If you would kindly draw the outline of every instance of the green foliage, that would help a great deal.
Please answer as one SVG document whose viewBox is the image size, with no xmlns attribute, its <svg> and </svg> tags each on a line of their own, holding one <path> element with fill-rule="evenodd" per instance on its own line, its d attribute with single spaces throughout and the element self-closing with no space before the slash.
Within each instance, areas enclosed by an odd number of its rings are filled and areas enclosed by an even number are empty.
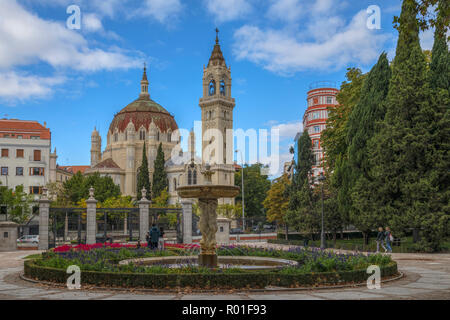
<svg viewBox="0 0 450 320">
<path fill-rule="evenodd" d="M 137 198 L 139 201 L 142 197 L 142 193 L 141 192 L 144 187 L 147 191 L 147 199 L 151 200 L 151 191 L 150 193 L 151 188 L 149 175 L 148 164 L 147 156 L 146 151 L 146 144 L 144 143 L 143 149 L 143 153 L 141 165 L 138 169 L 137 184 Z"/>
<path fill-rule="evenodd" d="M 154 169 L 152 185 L 152 197 L 159 197 L 163 191 L 168 189 L 168 181 L 167 174 L 165 170 L 165 159 L 164 153 L 162 149 L 162 145 L 161 142 L 158 148 L 156 158 L 154 162 Z"/>
<path fill-rule="evenodd" d="M 266 208 L 266 212 L 267 218 L 269 222 L 277 221 L 279 223 L 284 223 L 286 212 L 289 206 L 289 195 L 287 191 L 291 183 L 287 177 L 288 176 L 284 175 L 279 178 L 274 180 L 269 191 L 268 191 L 266 199 L 263 202 L 264 207 Z"/>
<path fill-rule="evenodd" d="M 8 219 L 19 224 L 23 224 L 30 219 L 32 214 L 31 210 L 33 200 L 33 196 L 26 193 L 24 189 L 23 185 L 18 185 L 14 190 L 0 185 L 0 204 L 7 206 Z"/>
<path fill-rule="evenodd" d="M 256 216 L 264 216 L 264 211 L 263 202 L 271 185 L 271 183 L 267 175 L 262 175 L 261 170 L 264 166 L 261 164 L 244 165 L 244 181 L 245 203 L 245 214 L 246 218 Z M 241 187 L 240 194 L 236 197 L 236 201 L 242 203 L 241 169 L 239 171 L 235 173 L 235 185 Z"/>
<path fill-rule="evenodd" d="M 121 196 L 120 187 L 114 183 L 111 177 L 107 176 L 102 176 L 97 172 L 88 176 L 84 176 L 79 172 L 78 172 L 63 184 L 62 193 L 58 196 L 56 204 L 60 206 L 72 205 L 76 205 L 89 197 L 89 191 L 90 187 L 94 187 L 94 195 L 96 200 L 103 203 L 106 199 Z"/>
<path fill-rule="evenodd" d="M 298 149 L 299 151 L 298 158 L 292 184 L 289 189 L 289 197 L 288 210 L 286 214 L 286 222 L 297 230 L 312 233 L 318 229 L 318 216 L 315 208 L 315 204 L 317 200 L 312 191 L 310 180 L 312 169 L 313 154 L 312 153 L 312 142 L 306 129 L 298 141 Z"/>
</svg>

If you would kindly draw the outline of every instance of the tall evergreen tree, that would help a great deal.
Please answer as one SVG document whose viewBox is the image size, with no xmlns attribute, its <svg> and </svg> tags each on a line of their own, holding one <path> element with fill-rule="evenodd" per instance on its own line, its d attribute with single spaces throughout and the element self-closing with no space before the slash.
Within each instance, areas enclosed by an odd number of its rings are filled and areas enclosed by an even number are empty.
<svg viewBox="0 0 450 320">
<path fill-rule="evenodd" d="M 311 177 L 313 161 L 312 146 L 312 142 L 306 129 L 298 141 L 298 156 L 295 173 L 293 179 L 292 184 L 289 189 L 290 198 L 286 215 L 286 220 L 288 224 L 296 228 L 297 230 L 312 233 L 317 230 L 318 226 L 317 216 L 315 210 L 315 201 L 311 186 Z"/>
<path fill-rule="evenodd" d="M 150 188 L 151 188 L 150 180 L 149 176 L 148 163 L 146 151 L 146 145 L 144 142 L 143 151 L 142 161 L 141 165 L 138 170 L 137 183 L 137 199 L 140 200 L 142 196 L 141 191 L 144 187 L 147 191 L 147 199 L 151 198 Z"/>
<path fill-rule="evenodd" d="M 352 111 L 349 118 L 348 125 L 348 168 L 339 168 L 344 171 L 344 177 L 345 183 L 342 187 L 350 189 L 347 195 L 351 196 L 351 208 L 349 211 L 351 223 L 363 232 L 365 243 L 368 244 L 368 236 L 371 230 L 376 226 L 380 226 L 383 221 L 383 216 L 376 213 L 372 208 L 377 205 L 377 195 L 372 193 L 375 190 L 367 189 L 370 166 L 368 158 L 369 152 L 367 144 L 378 131 L 379 123 L 384 119 L 386 98 L 388 93 L 391 71 L 386 53 L 382 53 L 376 65 L 372 68 L 364 82 L 361 92 L 360 100 Z"/>
<path fill-rule="evenodd" d="M 393 64 L 392 75 L 387 98 L 387 110 L 383 126 L 369 147 L 373 152 L 370 157 L 370 164 L 372 168 L 370 173 L 372 182 L 367 188 L 373 190 L 382 201 L 374 209 L 379 214 L 389 218 L 395 233 L 399 236 L 411 228 L 418 230 L 429 220 L 436 221 L 435 217 L 439 216 L 440 209 L 434 197 L 439 188 L 433 175 L 433 170 L 437 146 L 434 138 L 439 120 L 431 101 L 431 92 L 428 81 L 425 57 L 421 49 L 419 39 L 419 28 L 417 18 L 417 4 L 415 0 L 404 0 L 399 21 L 399 36 L 395 58 Z M 432 250 L 437 249 L 439 240 L 438 231 L 434 229 L 431 233 L 427 228 L 422 230 L 424 236 L 434 238 L 427 240 L 427 246 Z"/>
<path fill-rule="evenodd" d="M 157 155 L 154 164 L 154 169 L 152 185 L 152 196 L 158 198 L 163 190 L 167 190 L 168 186 L 168 179 L 167 174 L 165 170 L 165 157 L 164 153 L 162 149 L 162 143 L 160 143 L 157 151 Z"/>
</svg>

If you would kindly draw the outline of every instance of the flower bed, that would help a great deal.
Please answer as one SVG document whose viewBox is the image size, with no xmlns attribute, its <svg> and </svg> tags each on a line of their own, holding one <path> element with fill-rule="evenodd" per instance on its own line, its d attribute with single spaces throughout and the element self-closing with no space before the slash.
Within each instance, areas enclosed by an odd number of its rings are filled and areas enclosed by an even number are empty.
<svg viewBox="0 0 450 320">
<path fill-rule="evenodd" d="M 287 251 L 234 246 L 220 247 L 217 255 L 228 256 L 243 256 L 270 257 L 297 261 L 299 266 L 288 266 L 275 270 L 265 271 L 247 270 L 234 267 L 220 269 L 208 269 L 193 265 L 187 265 L 181 268 L 170 268 L 162 264 L 149 266 L 135 265 L 118 265 L 119 261 L 129 259 L 147 257 L 170 256 L 185 256 L 198 254 L 198 247 L 180 248 L 175 246 L 164 250 L 153 250 L 143 247 L 139 248 L 111 247 L 85 249 L 81 247 L 44 253 L 42 259 L 25 261 L 25 276 L 36 279 L 64 283 L 67 279 L 66 268 L 71 265 L 78 265 L 82 271 L 82 284 L 134 287 L 165 288 L 182 287 L 209 288 L 217 287 L 226 288 L 263 288 L 269 285 L 285 287 L 313 286 L 315 285 L 365 282 L 368 277 L 366 270 L 369 265 L 379 265 L 383 277 L 395 275 L 397 271 L 397 264 L 391 260 L 390 256 L 381 255 L 345 254 L 337 254 L 320 250 L 308 250 L 300 247 L 292 248 Z"/>
</svg>

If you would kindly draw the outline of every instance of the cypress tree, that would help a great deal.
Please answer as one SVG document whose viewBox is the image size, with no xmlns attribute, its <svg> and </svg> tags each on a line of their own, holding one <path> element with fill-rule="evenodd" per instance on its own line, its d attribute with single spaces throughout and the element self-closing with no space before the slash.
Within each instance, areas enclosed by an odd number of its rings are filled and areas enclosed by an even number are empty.
<svg viewBox="0 0 450 320">
<path fill-rule="evenodd" d="M 411 228 L 419 230 L 428 219 L 434 220 L 437 207 L 433 198 L 438 190 L 435 180 L 432 175 L 436 146 L 434 137 L 438 121 L 436 112 L 431 103 L 431 93 L 428 81 L 426 60 L 419 43 L 419 28 L 417 18 L 417 3 L 413 0 L 404 0 L 399 21 L 399 36 L 395 58 L 393 64 L 392 75 L 387 98 L 387 110 L 384 122 L 380 131 L 369 145 L 369 149 L 373 151 L 370 157 L 370 164 L 372 168 L 370 174 L 372 182 L 370 188 L 379 200 L 377 207 L 372 209 L 379 215 L 390 218 L 390 222 L 394 230 L 394 235 L 400 236 Z M 427 245 L 432 251 L 437 248 L 435 240 L 439 237 L 433 236 L 432 244 L 429 240 Z M 424 237 L 430 235 L 429 231 L 422 229 Z M 437 230 L 432 230 L 435 235 Z"/>
<path fill-rule="evenodd" d="M 141 165 L 138 170 L 137 183 L 137 199 L 140 200 L 142 196 L 141 191 L 144 187 L 147 191 L 147 199 L 150 199 L 151 197 L 150 191 L 151 189 L 148 166 L 148 162 L 146 152 L 146 145 L 144 142 L 143 151 L 142 161 Z"/>
<path fill-rule="evenodd" d="M 373 194 L 374 190 L 366 187 L 369 184 L 368 177 L 370 166 L 368 156 L 369 152 L 367 144 L 377 132 L 378 129 L 376 124 L 384 120 L 386 97 L 388 93 L 391 71 L 386 53 L 382 53 L 377 63 L 368 74 L 364 82 L 361 92 L 360 100 L 352 111 L 349 118 L 347 131 L 348 150 L 348 157 L 347 168 L 344 164 L 339 170 L 339 174 L 344 176 L 344 180 L 350 180 L 343 184 L 344 190 L 351 189 L 342 196 L 351 196 L 351 207 L 349 211 L 351 221 L 357 228 L 363 232 L 365 244 L 368 244 L 370 231 L 376 226 L 380 226 L 382 221 L 382 216 L 376 213 L 373 209 L 377 204 L 374 200 L 378 198 Z M 338 196 L 342 193 L 339 189 Z"/>
<path fill-rule="evenodd" d="M 156 158 L 154 162 L 154 169 L 152 185 L 152 189 L 153 197 L 159 197 L 162 191 L 167 189 L 168 185 L 167 174 L 165 170 L 165 159 L 164 153 L 162 149 L 162 145 L 161 142 L 158 148 Z"/>
<path fill-rule="evenodd" d="M 298 141 L 298 156 L 295 173 L 293 179 L 292 184 L 289 190 L 290 197 L 286 217 L 287 222 L 298 230 L 300 230 L 313 233 L 317 226 L 317 218 L 315 214 L 314 201 L 310 180 L 312 171 L 313 160 L 312 147 L 312 142 L 306 129 Z"/>
</svg>

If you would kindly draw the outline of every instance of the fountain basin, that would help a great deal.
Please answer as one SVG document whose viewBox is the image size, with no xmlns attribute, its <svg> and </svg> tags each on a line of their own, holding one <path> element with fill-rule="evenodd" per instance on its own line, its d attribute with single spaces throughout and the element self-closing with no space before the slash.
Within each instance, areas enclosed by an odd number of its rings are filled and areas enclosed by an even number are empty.
<svg viewBox="0 0 450 320">
<path fill-rule="evenodd" d="M 211 199 L 228 198 L 232 198 L 236 197 L 239 193 L 240 188 L 236 186 L 226 185 L 214 185 L 210 184 L 208 185 L 204 185 L 184 186 L 178 187 L 177 190 L 178 195 L 182 198 L 188 198 Z"/>
<path fill-rule="evenodd" d="M 298 265 L 298 262 L 291 260 L 264 257 L 244 256 L 217 256 L 218 268 L 240 268 L 250 270 L 270 270 L 277 269 L 289 266 L 294 266 Z M 198 266 L 198 256 L 169 256 L 165 257 L 155 257 L 147 258 L 129 259 L 120 261 L 118 265 L 124 265 L 132 263 L 135 265 L 146 266 L 163 265 L 169 268 L 181 268 L 189 266 Z"/>
</svg>

